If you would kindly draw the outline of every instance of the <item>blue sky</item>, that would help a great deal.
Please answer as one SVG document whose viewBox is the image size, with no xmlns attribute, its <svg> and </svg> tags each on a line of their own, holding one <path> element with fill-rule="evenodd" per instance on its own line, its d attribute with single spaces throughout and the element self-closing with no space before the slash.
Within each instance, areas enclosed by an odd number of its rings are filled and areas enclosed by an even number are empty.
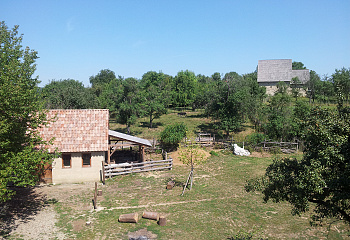
<svg viewBox="0 0 350 240">
<path fill-rule="evenodd" d="M 212 75 L 215 71 L 223 74 L 233 71 L 242 74 L 253 72 L 256 68 L 258 60 L 271 59 L 291 59 L 302 62 L 310 69 L 314 70 L 322 76 L 326 74 L 331 75 L 336 68 L 350 67 L 350 0 L 286 1 L 277 0 L 243 1 L 195 1 L 127 0 L 123 1 L 113 0 L 92 1 L 38 0 L 1 0 L 0 21 L 4 21 L 9 28 L 19 24 L 19 32 L 24 35 L 23 45 L 38 51 L 37 70 L 35 74 L 39 76 L 42 86 L 54 79 L 75 79 L 89 86 L 89 77 L 98 74 L 101 69 L 109 69 L 122 76 L 140 78 L 148 71 L 159 71 L 174 76 L 181 70 L 192 70 L 195 74 Z"/>
</svg>

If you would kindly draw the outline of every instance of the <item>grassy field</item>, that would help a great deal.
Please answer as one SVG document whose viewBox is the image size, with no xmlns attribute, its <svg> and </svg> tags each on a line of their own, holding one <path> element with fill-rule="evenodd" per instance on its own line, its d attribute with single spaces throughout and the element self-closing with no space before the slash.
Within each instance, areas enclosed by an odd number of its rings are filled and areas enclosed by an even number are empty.
<svg viewBox="0 0 350 240">
<path fill-rule="evenodd" d="M 321 227 L 313 227 L 309 225 L 310 217 L 308 213 L 302 216 L 292 216 L 290 206 L 285 203 L 263 203 L 261 194 L 245 192 L 244 187 L 246 180 L 263 174 L 266 167 L 272 161 L 271 157 L 262 158 L 233 156 L 230 152 L 219 152 L 218 156 L 211 156 L 206 162 L 195 169 L 195 181 L 192 190 L 186 190 L 184 196 L 181 196 L 182 188 L 189 171 L 188 167 L 183 165 L 174 166 L 173 170 L 138 174 L 118 177 L 107 181 L 106 185 L 99 185 L 98 189 L 103 190 L 103 196 L 98 197 L 98 210 L 91 210 L 92 206 L 91 201 L 93 194 L 93 188 L 88 188 L 75 194 L 71 193 L 65 201 L 59 200 L 54 205 L 56 210 L 59 214 L 58 226 L 64 230 L 67 236 L 76 239 L 128 239 L 128 233 L 144 229 L 157 235 L 158 239 L 228 239 L 239 233 L 252 233 L 255 238 L 261 237 L 271 239 L 346 239 L 349 230 L 342 223 L 337 222 Z M 140 219 L 138 223 L 118 223 L 118 217 L 122 214 L 137 212 L 141 216 L 143 211 L 153 211 L 158 212 L 167 217 L 167 226 L 159 226 L 154 220 Z M 166 190 L 166 185 L 170 178 L 175 180 L 176 186 L 171 190 Z M 88 221 L 92 221 L 91 227 L 84 224 Z"/>
<path fill-rule="evenodd" d="M 192 190 L 186 190 L 184 196 L 180 196 L 190 169 L 184 165 L 175 165 L 173 170 L 121 176 L 108 180 L 105 185 L 99 185 L 98 189 L 103 191 L 103 195 L 97 201 L 98 209 L 93 211 L 91 202 L 94 188 L 85 184 L 78 184 L 70 191 L 58 186 L 53 186 L 56 198 L 52 201 L 59 216 L 58 226 L 65 232 L 67 237 L 78 239 L 128 239 L 128 234 L 140 230 L 146 231 L 159 239 L 229 239 L 240 234 L 252 234 L 254 239 L 262 238 L 275 239 L 346 239 L 350 230 L 340 222 L 334 221 L 323 226 L 315 227 L 310 226 L 310 212 L 300 217 L 291 215 L 291 207 L 286 203 L 263 202 L 261 194 L 245 192 L 244 187 L 246 180 L 263 175 L 266 168 L 276 156 L 254 157 L 245 157 L 235 156 L 229 152 L 218 149 L 218 156 L 210 156 L 205 163 L 195 168 L 195 181 Z M 191 112 L 187 110 L 187 117 L 180 117 L 174 109 L 167 114 L 154 121 L 154 128 L 148 129 L 148 118 L 141 119 L 131 128 L 132 134 L 149 139 L 157 138 L 166 125 L 178 122 L 184 122 L 191 132 L 204 131 L 215 132 L 214 123 L 203 116 L 203 111 Z M 138 223 L 119 223 L 118 219 L 121 214 L 137 212 L 141 216 L 144 211 L 153 211 L 158 212 L 167 217 L 167 226 L 159 226 L 154 220 L 140 219 Z M 247 126 L 245 131 L 231 135 L 235 140 L 240 141 L 253 130 Z M 125 126 L 116 123 L 111 121 L 110 128 L 119 131 L 125 132 Z M 175 179 L 176 185 L 172 190 L 166 190 L 166 184 L 171 179 Z M 87 221 L 91 221 L 91 226 L 85 226 Z M 208 152 L 213 149 L 204 149 Z"/>
</svg>

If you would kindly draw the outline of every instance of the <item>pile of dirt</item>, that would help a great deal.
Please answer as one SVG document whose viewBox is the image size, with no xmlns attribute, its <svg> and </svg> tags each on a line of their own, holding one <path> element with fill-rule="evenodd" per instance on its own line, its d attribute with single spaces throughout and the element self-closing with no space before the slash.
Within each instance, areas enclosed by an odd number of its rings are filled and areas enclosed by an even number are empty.
<svg viewBox="0 0 350 240">
<path fill-rule="evenodd" d="M 179 156 L 180 151 L 178 150 L 173 152 L 168 153 L 168 156 L 172 157 L 173 161 L 173 164 L 176 165 L 185 165 L 180 161 Z M 205 160 L 211 156 L 210 153 L 202 149 L 198 149 L 199 153 L 200 153 L 204 155 L 204 159 L 202 160 Z"/>
</svg>

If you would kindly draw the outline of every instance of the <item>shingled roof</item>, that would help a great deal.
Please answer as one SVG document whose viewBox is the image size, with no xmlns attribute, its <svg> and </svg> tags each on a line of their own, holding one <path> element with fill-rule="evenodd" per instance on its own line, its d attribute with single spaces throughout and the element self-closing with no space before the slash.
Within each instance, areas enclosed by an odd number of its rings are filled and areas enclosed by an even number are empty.
<svg viewBox="0 0 350 240">
<path fill-rule="evenodd" d="M 47 114 L 48 119 L 55 118 L 55 121 L 51 122 L 48 127 L 42 128 L 40 131 L 41 136 L 47 141 L 54 137 L 54 145 L 49 147 L 50 152 L 53 152 L 57 147 L 59 152 L 81 152 L 104 151 L 108 151 L 108 135 L 109 113 L 109 109 L 75 109 L 73 110 L 50 110 Z"/>
<path fill-rule="evenodd" d="M 258 63 L 258 80 L 257 78 L 258 83 L 275 82 L 283 81 L 286 82 L 290 82 L 293 77 L 298 77 L 301 83 L 305 84 L 310 78 L 310 74 L 308 69 L 296 70 L 292 70 L 292 59 L 277 59 L 273 60 L 259 60 Z"/>
</svg>

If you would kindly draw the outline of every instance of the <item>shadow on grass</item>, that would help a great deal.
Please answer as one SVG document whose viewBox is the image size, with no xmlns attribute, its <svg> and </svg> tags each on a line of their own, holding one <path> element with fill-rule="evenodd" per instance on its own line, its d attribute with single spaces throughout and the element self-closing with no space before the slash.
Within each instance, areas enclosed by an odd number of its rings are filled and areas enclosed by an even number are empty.
<svg viewBox="0 0 350 240">
<path fill-rule="evenodd" d="M 140 127 L 145 128 L 150 128 L 150 123 L 148 122 L 140 122 Z M 158 128 L 159 126 L 163 126 L 163 123 L 159 122 L 153 122 L 152 124 L 152 128 Z"/>
<path fill-rule="evenodd" d="M 30 221 L 44 207 L 49 204 L 56 203 L 57 201 L 53 199 L 47 200 L 45 195 L 40 194 L 36 193 L 33 187 L 21 188 L 14 187 L 16 188 L 12 188 L 16 193 L 12 198 L 12 199 L 4 203 L 0 203 L 0 237 L 5 239 L 10 237 L 10 233 L 17 228 L 20 223 L 24 223 Z"/>
</svg>

